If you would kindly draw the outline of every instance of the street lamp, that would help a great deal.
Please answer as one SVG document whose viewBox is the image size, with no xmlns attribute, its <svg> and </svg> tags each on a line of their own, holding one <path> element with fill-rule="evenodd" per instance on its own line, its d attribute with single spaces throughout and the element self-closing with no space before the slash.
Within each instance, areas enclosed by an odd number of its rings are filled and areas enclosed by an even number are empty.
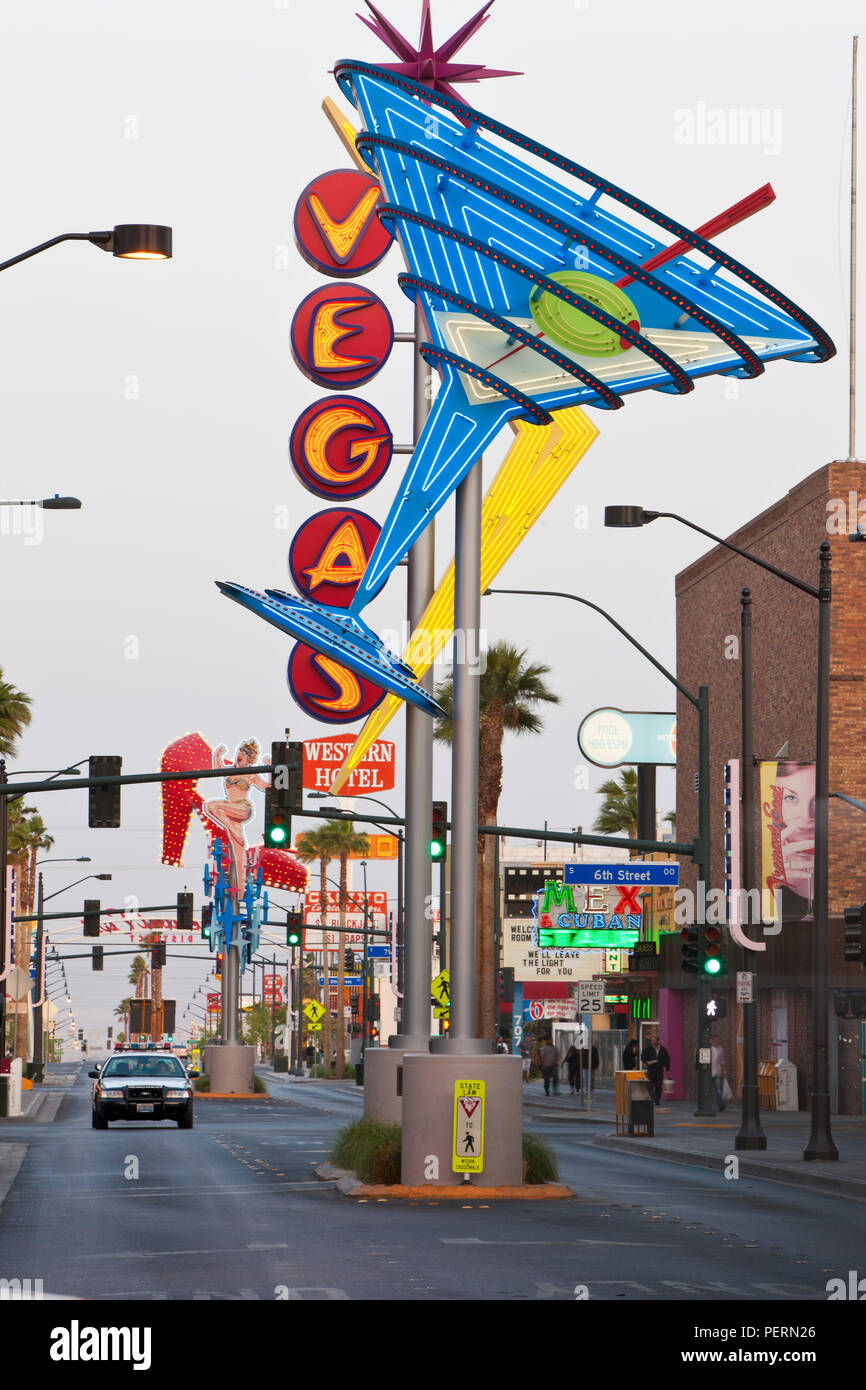
<svg viewBox="0 0 866 1390">
<path fill-rule="evenodd" d="M 36 963 L 36 977 L 33 988 L 34 1000 L 33 1006 L 34 1016 L 34 1067 L 39 1069 L 36 1073 L 37 1079 L 41 1080 L 41 1069 L 44 1065 L 43 1044 L 43 1005 L 45 997 L 44 926 L 43 918 L 44 904 L 52 898 L 61 894 L 91 878 L 110 881 L 113 876 L 109 873 L 87 875 L 53 892 L 46 897 L 43 890 L 43 876 L 41 871 L 38 876 L 37 889 L 37 921 L 35 947 Z M 91 862 L 88 856 L 67 862 Z M 64 862 L 60 860 L 36 862 Z"/>
<path fill-rule="evenodd" d="M 0 499 L 0 506 L 10 507 L 19 506 L 33 506 L 48 510 L 68 510 L 79 509 L 83 506 L 79 498 L 56 494 L 49 498 L 20 500 L 14 499 Z"/>
<path fill-rule="evenodd" d="M 605 610 L 598 605 L 578 595 L 557 591 L 487 588 L 483 595 L 510 594 L 566 598 L 588 607 L 602 616 L 672 684 L 696 709 L 698 716 L 698 834 L 694 842 L 693 861 L 697 867 L 698 883 L 697 901 L 699 918 L 704 915 L 705 893 L 701 893 L 701 884 L 708 885 L 710 869 L 709 821 L 710 817 L 709 786 L 709 691 L 707 686 L 700 685 L 697 696 L 690 691 Z M 699 1061 L 698 1076 L 697 1115 L 711 1115 L 715 1113 L 712 1104 L 712 1082 L 708 1063 Z M 700 1051 L 707 1053 L 709 1024 L 705 1016 L 704 1003 L 706 980 L 702 973 L 698 976 L 698 1036 Z M 643 848 L 643 841 L 635 840 L 636 846 Z"/>
<path fill-rule="evenodd" d="M 403 992 L 404 900 L 403 880 L 404 872 L 404 847 L 405 839 L 403 827 L 398 826 L 392 829 L 388 826 L 387 833 L 396 835 L 398 846 L 397 872 L 398 876 L 397 895 L 397 978 L 396 985 L 398 998 L 402 999 Z M 351 798 L 371 801 L 385 809 L 387 813 L 396 819 L 400 819 L 396 811 L 380 799 L 367 795 L 358 795 Z M 327 799 L 329 792 L 310 792 L 307 799 Z M 322 807 L 323 811 L 333 810 L 338 811 L 340 808 Z M 444 923 L 444 904 L 441 905 L 442 919 Z"/>
<path fill-rule="evenodd" d="M 812 972 L 813 1006 L 811 1134 L 803 1155 L 804 1160 L 838 1160 L 838 1151 L 832 1138 L 830 1116 L 828 1033 L 829 1021 L 827 986 L 829 943 L 828 901 L 829 831 L 828 803 L 829 793 L 829 713 L 831 577 L 829 540 L 822 542 L 819 551 L 819 578 L 817 587 L 808 584 L 727 540 L 675 513 L 650 511 L 638 506 L 610 506 L 605 509 L 605 526 L 626 528 L 640 527 L 661 518 L 672 519 L 705 536 L 716 544 L 737 554 L 819 601 L 816 676 L 815 861 L 812 948 Z M 751 776 L 752 768 L 745 768 L 743 780 Z M 746 1121 L 744 1093 L 743 1126 Z"/>
<path fill-rule="evenodd" d="M 65 241 L 87 241 L 118 258 L 141 260 L 164 260 L 172 257 L 172 231 L 170 227 L 151 224 L 120 224 L 111 231 L 61 234 L 1 263 L 0 272 Z"/>
</svg>

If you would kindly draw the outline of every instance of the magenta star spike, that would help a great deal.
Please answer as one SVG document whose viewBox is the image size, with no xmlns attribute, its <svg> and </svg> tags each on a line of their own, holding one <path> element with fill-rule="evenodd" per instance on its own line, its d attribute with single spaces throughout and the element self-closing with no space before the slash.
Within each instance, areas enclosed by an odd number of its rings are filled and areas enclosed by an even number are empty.
<svg viewBox="0 0 866 1390">
<path fill-rule="evenodd" d="M 366 0 L 375 20 L 359 15 L 361 20 L 401 61 L 381 64 L 383 68 L 415 79 L 442 93 L 460 99 L 451 82 L 475 82 L 488 78 L 521 74 L 517 72 L 491 69 L 482 64 L 456 63 L 449 61 L 485 23 L 494 0 L 490 0 L 438 49 L 434 46 L 430 0 L 422 0 L 421 24 L 418 44 L 415 48 L 381 13 L 371 0 Z"/>
</svg>

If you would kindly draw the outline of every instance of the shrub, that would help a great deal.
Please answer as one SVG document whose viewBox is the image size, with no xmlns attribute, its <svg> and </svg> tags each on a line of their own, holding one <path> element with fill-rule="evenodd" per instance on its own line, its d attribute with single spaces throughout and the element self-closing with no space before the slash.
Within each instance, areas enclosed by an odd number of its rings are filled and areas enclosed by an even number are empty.
<svg viewBox="0 0 866 1390">
<path fill-rule="evenodd" d="M 210 1079 L 208 1074 L 202 1072 L 194 1081 L 194 1087 L 197 1092 L 210 1092 Z"/>
<path fill-rule="evenodd" d="M 326 1067 L 322 1064 L 317 1064 L 312 1070 L 312 1076 L 315 1078 L 332 1080 L 336 1079 L 336 1067 Z M 345 1069 L 345 1080 L 354 1080 L 355 1076 L 355 1067 L 351 1064 L 347 1063 Z"/>
<path fill-rule="evenodd" d="M 554 1152 L 548 1143 L 536 1135 L 523 1132 L 523 1159 L 525 1166 L 525 1183 L 534 1185 L 559 1181 L 558 1166 Z"/>
<path fill-rule="evenodd" d="M 257 1094 L 268 1094 L 267 1088 L 262 1078 L 258 1074 L 254 1074 L 253 1079 L 253 1091 Z"/>
<path fill-rule="evenodd" d="M 332 1161 L 340 1167 L 350 1170 L 364 1183 L 391 1185 L 399 1184 L 401 1177 L 401 1130 L 399 1125 L 390 1125 L 370 1119 L 360 1119 L 339 1132 L 331 1157 Z"/>
</svg>

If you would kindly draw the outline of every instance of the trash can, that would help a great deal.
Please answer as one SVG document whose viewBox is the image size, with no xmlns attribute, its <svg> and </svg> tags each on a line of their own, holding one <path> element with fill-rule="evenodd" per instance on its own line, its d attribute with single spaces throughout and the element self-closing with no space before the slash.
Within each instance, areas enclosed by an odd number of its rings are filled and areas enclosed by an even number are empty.
<svg viewBox="0 0 866 1390">
<path fill-rule="evenodd" d="M 288 1058 L 286 1054 L 277 1053 L 274 1057 L 273 1062 L 273 1069 L 275 1073 L 287 1073 L 289 1069 L 288 1062 Z"/>
<path fill-rule="evenodd" d="M 629 1080 L 627 1092 L 627 1134 L 633 1135 L 639 1131 L 649 1136 L 654 1136 L 654 1104 L 648 1080 Z"/>
<path fill-rule="evenodd" d="M 8 1103 L 9 1077 L 8 1073 L 0 1074 L 0 1116 L 4 1117 L 8 1115 Z"/>
<path fill-rule="evenodd" d="M 356 1086 L 363 1087 L 364 1083 L 364 1064 L 361 1060 L 355 1063 L 355 1082 Z"/>
</svg>

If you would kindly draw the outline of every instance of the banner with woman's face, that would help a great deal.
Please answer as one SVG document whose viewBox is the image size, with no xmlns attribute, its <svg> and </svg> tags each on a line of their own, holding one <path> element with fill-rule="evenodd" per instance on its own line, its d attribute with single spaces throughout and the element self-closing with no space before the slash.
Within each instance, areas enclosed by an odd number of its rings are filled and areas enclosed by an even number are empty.
<svg viewBox="0 0 866 1390">
<path fill-rule="evenodd" d="M 815 824 L 815 763 L 805 763 L 768 761 L 760 764 L 761 844 L 762 888 L 775 896 L 778 921 L 812 920 L 814 891 Z"/>
</svg>

